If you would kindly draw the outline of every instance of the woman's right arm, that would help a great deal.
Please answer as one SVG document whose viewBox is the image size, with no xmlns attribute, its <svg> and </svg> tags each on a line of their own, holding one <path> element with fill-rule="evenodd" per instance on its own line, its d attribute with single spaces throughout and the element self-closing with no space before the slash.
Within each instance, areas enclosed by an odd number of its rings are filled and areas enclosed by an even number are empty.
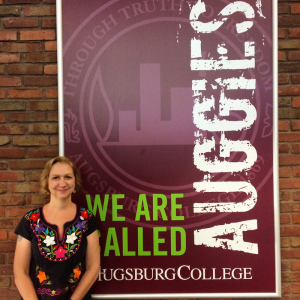
<svg viewBox="0 0 300 300">
<path fill-rule="evenodd" d="M 24 300 L 39 300 L 36 293 L 31 279 L 29 275 L 30 262 L 31 258 L 31 242 L 19 235 L 17 240 L 15 253 L 13 270 L 14 270 L 15 283 L 21 295 Z"/>
</svg>

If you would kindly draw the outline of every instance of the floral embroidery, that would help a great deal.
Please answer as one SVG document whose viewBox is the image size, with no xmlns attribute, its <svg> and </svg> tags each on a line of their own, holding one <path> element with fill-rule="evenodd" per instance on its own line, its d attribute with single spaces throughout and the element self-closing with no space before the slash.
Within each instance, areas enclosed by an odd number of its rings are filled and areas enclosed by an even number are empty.
<svg viewBox="0 0 300 300">
<path fill-rule="evenodd" d="M 75 267 L 77 268 L 73 269 L 73 273 L 70 276 L 69 282 L 74 283 L 78 281 L 81 274 L 81 263 L 80 263 Z"/>
<path fill-rule="evenodd" d="M 54 240 L 54 238 L 56 237 L 47 235 L 45 238 L 45 240 L 43 241 L 47 246 L 48 247 L 52 245 L 56 244 Z"/>
<path fill-rule="evenodd" d="M 74 279 L 79 279 L 79 278 L 81 274 L 81 270 L 80 272 L 79 267 L 75 268 L 77 269 L 73 269 L 74 273 Z"/>
<path fill-rule="evenodd" d="M 56 258 L 64 258 L 65 256 L 65 252 L 66 254 L 67 250 L 60 246 L 58 249 L 59 250 L 54 251 L 54 253 L 56 256 Z"/>
<path fill-rule="evenodd" d="M 40 216 L 40 210 L 38 209 L 32 211 L 25 215 L 25 218 L 30 221 L 30 225 L 33 231 L 38 239 L 38 246 L 40 251 L 42 255 L 50 260 L 59 261 L 66 260 L 71 256 L 76 253 L 80 246 L 82 235 L 88 228 L 87 224 L 89 219 L 92 215 L 90 211 L 84 208 L 80 208 L 80 215 L 78 219 L 74 220 L 73 224 L 68 227 L 65 232 L 66 239 L 60 242 L 58 239 L 58 233 L 53 229 L 49 227 L 41 221 Z"/>
<path fill-rule="evenodd" d="M 81 213 L 82 218 L 87 219 L 88 217 L 88 211 L 86 210 L 82 210 Z"/>
<path fill-rule="evenodd" d="M 71 286 L 68 286 L 64 288 L 55 290 L 54 289 L 40 288 L 36 289 L 36 293 L 41 295 L 46 294 L 50 296 L 56 296 L 61 294 L 65 294 L 68 290 L 74 291 L 77 285 L 77 283 Z"/>
<path fill-rule="evenodd" d="M 73 234 L 67 235 L 67 238 L 66 243 L 69 243 L 74 244 L 74 242 L 77 238 L 77 235 L 76 237 L 75 232 L 71 233 Z"/>
<path fill-rule="evenodd" d="M 80 229 L 78 230 L 82 230 L 86 229 L 86 222 L 84 221 L 78 221 L 77 225 L 76 223 L 76 228 Z"/>
<path fill-rule="evenodd" d="M 37 234 L 41 234 L 42 232 L 46 230 L 46 228 L 42 222 L 37 222 L 35 229 L 35 232 L 36 230 Z"/>
<path fill-rule="evenodd" d="M 76 287 L 81 274 L 82 269 L 81 267 L 81 263 L 79 263 L 73 271 L 74 272 L 70 275 L 70 279 L 68 280 L 72 285 L 64 287 L 65 288 L 57 289 L 58 290 L 52 289 L 40 288 L 36 289 L 37 294 L 46 294 L 52 296 L 56 296 L 61 294 L 65 294 L 68 290 L 72 290 L 73 291 Z M 39 281 L 42 282 L 45 276 L 46 276 L 44 272 L 40 271 L 38 271 L 39 273 L 37 277 L 41 280 Z M 39 269 L 37 266 L 37 270 Z"/>
<path fill-rule="evenodd" d="M 37 279 L 38 277 L 40 282 L 41 283 L 46 280 L 47 280 L 46 274 L 44 272 L 38 271 Z"/>
<path fill-rule="evenodd" d="M 52 283 L 49 279 L 49 275 L 48 277 L 44 271 L 43 273 L 43 271 L 37 264 L 36 269 L 36 276 L 39 280 L 39 281 L 42 285 L 46 284 L 44 285 L 51 285 Z"/>
<path fill-rule="evenodd" d="M 68 290 L 74 291 L 78 283 L 79 278 L 81 274 L 81 263 L 79 263 L 73 271 L 73 272 L 70 276 L 69 283 L 72 284 L 63 288 L 60 288 L 56 290 L 55 289 L 39 288 L 36 289 L 37 294 L 46 294 L 52 296 L 56 296 L 61 294 L 65 294 Z M 36 276 L 39 280 L 39 282 L 43 285 L 51 285 L 52 283 L 49 279 L 49 275 L 48 277 L 38 265 L 36 268 Z M 61 249 L 59 248 L 58 252 Z"/>
<path fill-rule="evenodd" d="M 39 218 L 39 210 L 37 210 L 37 213 L 32 213 L 29 218 L 30 219 L 34 221 L 35 223 Z"/>
</svg>

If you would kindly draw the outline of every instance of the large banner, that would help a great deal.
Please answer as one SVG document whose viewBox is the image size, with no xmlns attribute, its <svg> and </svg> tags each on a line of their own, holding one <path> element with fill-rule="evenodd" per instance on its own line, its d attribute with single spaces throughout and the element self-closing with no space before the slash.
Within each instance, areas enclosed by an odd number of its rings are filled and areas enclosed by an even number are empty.
<svg viewBox="0 0 300 300">
<path fill-rule="evenodd" d="M 242 297 L 280 297 L 280 275 L 277 165 L 276 64 L 276 1 L 268 0 L 231 1 L 227 0 L 62 0 L 57 2 L 60 93 L 61 152 L 74 160 L 82 174 L 84 183 L 82 191 L 76 194 L 75 201 L 93 212 L 100 224 L 101 270 L 93 289 L 93 298 Z"/>
</svg>

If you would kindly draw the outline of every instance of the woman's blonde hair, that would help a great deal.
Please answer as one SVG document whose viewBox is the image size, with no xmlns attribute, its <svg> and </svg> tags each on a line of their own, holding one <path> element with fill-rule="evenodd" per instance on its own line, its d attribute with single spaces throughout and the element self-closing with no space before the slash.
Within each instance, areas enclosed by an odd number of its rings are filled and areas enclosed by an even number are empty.
<svg viewBox="0 0 300 300">
<path fill-rule="evenodd" d="M 48 184 L 49 176 L 52 166 L 57 163 L 66 163 L 70 165 L 73 171 L 75 179 L 75 191 L 79 190 L 81 186 L 81 178 L 80 173 L 78 169 L 71 159 L 67 157 L 63 156 L 59 156 L 50 160 L 45 164 L 44 169 L 40 177 L 40 193 L 45 196 L 49 195 L 49 189 Z"/>
</svg>

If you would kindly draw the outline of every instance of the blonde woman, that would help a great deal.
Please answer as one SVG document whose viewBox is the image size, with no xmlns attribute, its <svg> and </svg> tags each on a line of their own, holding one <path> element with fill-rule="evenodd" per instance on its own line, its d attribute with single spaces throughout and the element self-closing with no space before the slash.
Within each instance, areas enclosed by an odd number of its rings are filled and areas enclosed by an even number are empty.
<svg viewBox="0 0 300 300">
<path fill-rule="evenodd" d="M 97 231 L 97 222 L 91 212 L 72 203 L 72 193 L 78 190 L 81 184 L 80 174 L 72 161 L 66 157 L 57 157 L 47 162 L 40 178 L 41 188 L 41 193 L 49 196 L 50 201 L 42 207 L 32 210 L 23 217 L 15 231 L 18 236 L 16 246 L 14 262 L 14 273 L 16 286 L 24 300 L 65 300 L 69 299 L 76 300 L 91 300 L 90 289 L 99 274 L 100 262 L 99 241 Z"/>
</svg>

